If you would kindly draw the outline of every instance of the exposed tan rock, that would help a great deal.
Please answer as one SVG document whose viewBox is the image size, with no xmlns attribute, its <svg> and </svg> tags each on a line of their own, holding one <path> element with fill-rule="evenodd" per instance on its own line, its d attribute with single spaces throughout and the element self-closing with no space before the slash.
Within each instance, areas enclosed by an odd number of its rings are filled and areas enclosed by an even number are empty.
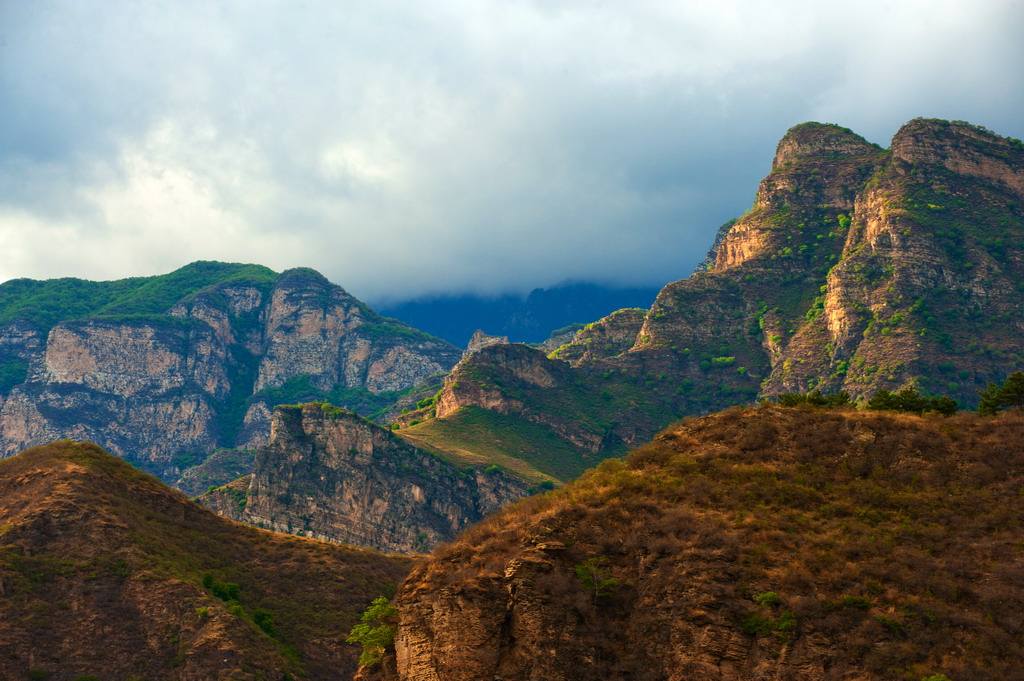
<svg viewBox="0 0 1024 681">
<path fill-rule="evenodd" d="M 116 317 L 63 322 L 53 326 L 44 344 L 32 326 L 15 322 L 0 329 L 0 351 L 24 362 L 27 380 L 0 395 L 0 454 L 9 455 L 30 445 L 64 437 L 89 438 L 169 479 L 218 447 L 253 447 L 267 443 L 271 414 L 264 394 L 294 380 L 305 381 L 324 393 L 348 389 L 386 395 L 420 385 L 451 367 L 461 354 L 449 344 L 382 317 L 312 270 L 291 270 L 270 283 L 251 285 L 231 281 L 199 292 L 173 304 L 164 315 Z"/>
<path fill-rule="evenodd" d="M 471 337 L 466 349 L 466 354 L 475 352 L 485 347 L 498 344 L 508 344 L 509 340 L 508 336 L 494 336 L 486 334 L 483 330 L 477 329 Z"/>
</svg>

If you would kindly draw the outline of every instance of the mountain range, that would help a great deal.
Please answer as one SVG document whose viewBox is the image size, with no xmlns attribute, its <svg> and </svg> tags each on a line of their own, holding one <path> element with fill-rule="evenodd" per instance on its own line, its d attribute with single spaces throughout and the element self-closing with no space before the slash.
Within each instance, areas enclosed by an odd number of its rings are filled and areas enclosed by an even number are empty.
<svg viewBox="0 0 1024 681">
<path fill-rule="evenodd" d="M 445 372 L 459 359 L 461 351 L 446 342 L 378 314 L 315 271 L 296 268 L 279 274 L 260 266 L 197 262 L 166 275 L 108 282 L 62 279 L 45 281 L 13 280 L 0 285 L 0 375 L 0 452 L 8 455 L 29 446 L 61 438 L 89 439 L 170 481 L 220 448 L 250 448 L 268 440 L 271 410 L 276 404 L 323 398 L 370 414 Z"/>
<path fill-rule="evenodd" d="M 282 477 L 271 432 L 275 406 L 314 401 L 343 406 L 391 430 L 364 437 L 359 419 L 342 418 L 331 428 L 352 429 L 345 437 L 377 443 L 367 451 L 416 451 L 472 478 L 491 468 L 514 479 L 505 502 L 541 485 L 564 484 L 607 457 L 622 455 L 677 419 L 788 392 L 845 391 L 861 402 L 878 391 L 912 387 L 974 405 L 980 389 L 1021 366 L 1024 334 L 1024 144 L 963 122 L 916 119 L 901 127 L 886 150 L 835 124 L 805 123 L 786 132 L 748 213 L 723 226 L 700 270 L 661 289 L 650 308 L 626 307 L 540 344 L 529 345 L 477 334 L 467 351 L 374 311 L 312 270 L 273 271 L 253 265 L 195 263 L 168 275 L 110 282 L 16 280 L 0 285 L 0 342 L 4 381 L 0 398 L 0 442 L 6 454 L 61 437 L 89 439 L 195 494 L 230 482 L 224 493 L 203 499 L 230 516 L 223 494 L 247 497 L 247 511 L 235 514 L 277 527 L 349 542 L 353 536 L 334 529 L 365 514 L 367 503 L 335 508 L 338 490 L 309 462 L 323 459 L 322 446 L 310 445 L 310 460 Z M 469 490 L 447 525 L 409 523 L 429 538 L 419 544 L 386 531 L 361 539 L 365 545 L 409 550 L 452 538 L 479 502 Z M 408 503 L 413 487 L 398 485 L 384 495 L 389 503 Z M 412 486 L 445 496 L 430 476 Z M 547 299 L 570 300 L 587 288 L 569 288 Z M 330 513 L 312 513 L 309 499 Z"/>
<path fill-rule="evenodd" d="M 683 679 L 964 681 L 1021 678 L 1024 599 L 1020 496 L 1024 491 L 1024 421 L 1021 414 L 908 414 L 893 395 L 944 395 L 973 408 L 982 388 L 1024 368 L 1024 143 L 964 122 L 916 118 L 899 129 L 886 150 L 835 124 L 804 123 L 786 132 L 749 211 L 722 227 L 699 271 L 663 287 L 648 307 L 625 307 L 530 345 L 475 332 L 465 349 L 373 310 L 315 271 L 199 261 L 167 275 L 106 282 L 13 280 L 0 285 L 0 455 L 0 570 L 0 679 L 327 679 L 430 681 L 469 679 Z M 990 408 L 1024 404 L 1009 382 Z"/>
</svg>

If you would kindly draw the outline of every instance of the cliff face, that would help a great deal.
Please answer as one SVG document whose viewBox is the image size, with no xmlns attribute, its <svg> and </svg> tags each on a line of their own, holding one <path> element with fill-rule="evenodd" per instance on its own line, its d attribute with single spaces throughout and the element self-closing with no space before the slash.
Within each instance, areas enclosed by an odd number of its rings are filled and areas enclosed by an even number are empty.
<svg viewBox="0 0 1024 681">
<path fill-rule="evenodd" d="M 208 679 L 326 679 L 351 678 L 359 651 L 342 640 L 370 599 L 391 591 L 408 569 L 408 562 L 398 557 L 267 533 L 225 521 L 93 445 L 65 441 L 33 449 L 0 462 L 0 529 L 4 544 L 0 562 L 0 679 L 13 681 L 40 678 L 68 681 L 87 678 Z"/>
<path fill-rule="evenodd" d="M 274 413 L 269 444 L 257 450 L 253 474 L 241 498 L 242 483 L 212 491 L 201 500 L 219 513 L 261 527 L 322 539 L 400 552 L 421 552 L 452 538 L 461 530 L 528 492 L 526 483 L 501 470 L 461 469 L 411 445 L 357 415 L 325 405 L 311 404 L 300 407 L 280 407 Z"/>
<path fill-rule="evenodd" d="M 175 273 L 146 280 L 125 280 L 139 287 L 133 297 L 153 302 L 148 314 L 107 314 L 107 307 L 95 307 L 96 314 L 75 321 L 49 320 L 39 311 L 50 309 L 34 302 L 51 282 L 10 282 L 0 302 L 27 300 L 13 314 L 16 318 L 0 329 L 0 454 L 9 455 L 27 446 L 64 437 L 90 439 L 170 479 L 218 447 L 256 447 L 268 441 L 271 409 L 276 403 L 325 397 L 369 413 L 393 401 L 398 395 L 449 369 L 461 355 L 455 347 L 380 316 L 312 270 L 293 270 L 277 275 L 262 270 L 257 277 L 241 277 L 228 268 L 220 280 L 198 289 L 153 290 L 166 278 L 186 282 L 202 273 L 201 263 Z M 93 288 L 104 283 L 76 282 Z M 56 285 L 76 280 L 54 280 Z"/>
<path fill-rule="evenodd" d="M 481 352 L 457 365 L 439 397 L 437 415 L 443 419 L 468 406 L 523 414 L 534 422 L 577 424 L 562 427 L 559 435 L 584 451 L 607 451 L 646 440 L 673 419 L 784 392 L 846 390 L 857 400 L 881 390 L 914 385 L 926 392 L 948 394 L 967 407 L 976 404 L 978 390 L 1019 368 L 1024 346 L 1024 144 L 965 123 L 917 119 L 900 128 L 887 151 L 838 126 L 809 123 L 793 127 L 779 143 L 770 174 L 760 183 L 752 210 L 722 228 L 704 265 L 689 278 L 667 284 L 645 314 L 622 310 L 582 330 L 546 360 L 533 356 L 533 372 L 560 376 L 551 387 L 517 377 L 503 354 Z"/>
<path fill-rule="evenodd" d="M 1014 413 L 993 420 L 966 415 L 940 420 L 874 413 L 764 408 L 724 412 L 673 427 L 623 461 L 611 461 L 561 490 L 511 506 L 415 566 L 395 597 L 400 619 L 392 657 L 385 667 L 403 681 L 428 681 L 631 678 L 639 681 L 703 679 L 758 681 L 945 678 L 987 680 L 1019 678 L 1023 653 L 1022 508 L 1006 504 L 1024 481 L 1024 417 Z"/>
</svg>

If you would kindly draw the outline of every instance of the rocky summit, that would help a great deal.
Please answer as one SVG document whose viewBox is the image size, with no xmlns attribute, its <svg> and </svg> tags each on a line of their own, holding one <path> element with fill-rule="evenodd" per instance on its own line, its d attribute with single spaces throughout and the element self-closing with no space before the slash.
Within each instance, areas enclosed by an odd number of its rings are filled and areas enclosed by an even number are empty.
<svg viewBox="0 0 1024 681">
<path fill-rule="evenodd" d="M 438 447 L 461 448 L 457 430 L 444 424 L 469 408 L 514 418 L 522 430 L 538 430 L 583 455 L 598 459 L 640 444 L 674 419 L 789 392 L 847 392 L 858 402 L 880 391 L 913 386 L 925 393 L 950 395 L 963 406 L 976 406 L 980 389 L 1020 368 L 1024 349 L 1024 144 L 969 123 L 917 118 L 901 127 L 886 150 L 837 125 L 806 123 L 792 128 L 779 143 L 769 175 L 762 180 L 750 211 L 723 226 L 705 263 L 691 277 L 665 285 L 649 310 L 622 310 L 588 325 L 548 354 L 522 345 L 487 347 L 463 359 L 444 383 L 432 424 L 415 426 L 421 437 L 433 430 Z"/>
<path fill-rule="evenodd" d="M 89 439 L 170 481 L 218 448 L 249 448 L 267 442 L 274 404 L 324 398 L 369 413 L 389 405 L 405 392 L 447 371 L 462 353 L 452 345 L 378 314 L 313 270 L 297 269 L 278 274 L 259 266 L 199 262 L 162 276 L 104 282 L 63 279 L 45 281 L 15 280 L 0 285 L 0 454 L 9 455 L 31 445 L 66 437 Z"/>
</svg>

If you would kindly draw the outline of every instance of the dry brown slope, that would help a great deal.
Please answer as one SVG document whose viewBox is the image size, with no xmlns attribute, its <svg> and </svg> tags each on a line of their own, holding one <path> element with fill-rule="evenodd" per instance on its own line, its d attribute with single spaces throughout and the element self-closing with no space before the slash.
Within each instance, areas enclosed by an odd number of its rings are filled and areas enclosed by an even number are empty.
<svg viewBox="0 0 1024 681">
<path fill-rule="evenodd" d="M 392 589 L 408 568 L 407 560 L 377 553 L 273 534 L 221 519 L 92 444 L 64 441 L 29 450 L 0 463 L 0 679 L 71 679 L 91 675 L 105 680 L 138 679 L 347 679 L 354 667 L 355 651 L 342 640 L 369 600 Z M 238 584 L 237 604 L 220 600 L 202 580 L 207 574 L 219 585 Z M 255 624 L 268 614 L 272 636 Z"/>
<path fill-rule="evenodd" d="M 412 570 L 398 594 L 397 668 L 403 681 L 522 680 L 730 680 L 921 679 L 942 673 L 954 681 L 1024 679 L 1024 413 L 986 420 L 966 414 L 946 419 L 851 411 L 810 411 L 765 407 L 730 410 L 673 426 L 624 461 L 613 460 L 558 491 L 517 504 L 471 530 Z M 617 580 L 603 589 L 589 588 L 575 571 L 590 559 L 597 578 Z"/>
</svg>

